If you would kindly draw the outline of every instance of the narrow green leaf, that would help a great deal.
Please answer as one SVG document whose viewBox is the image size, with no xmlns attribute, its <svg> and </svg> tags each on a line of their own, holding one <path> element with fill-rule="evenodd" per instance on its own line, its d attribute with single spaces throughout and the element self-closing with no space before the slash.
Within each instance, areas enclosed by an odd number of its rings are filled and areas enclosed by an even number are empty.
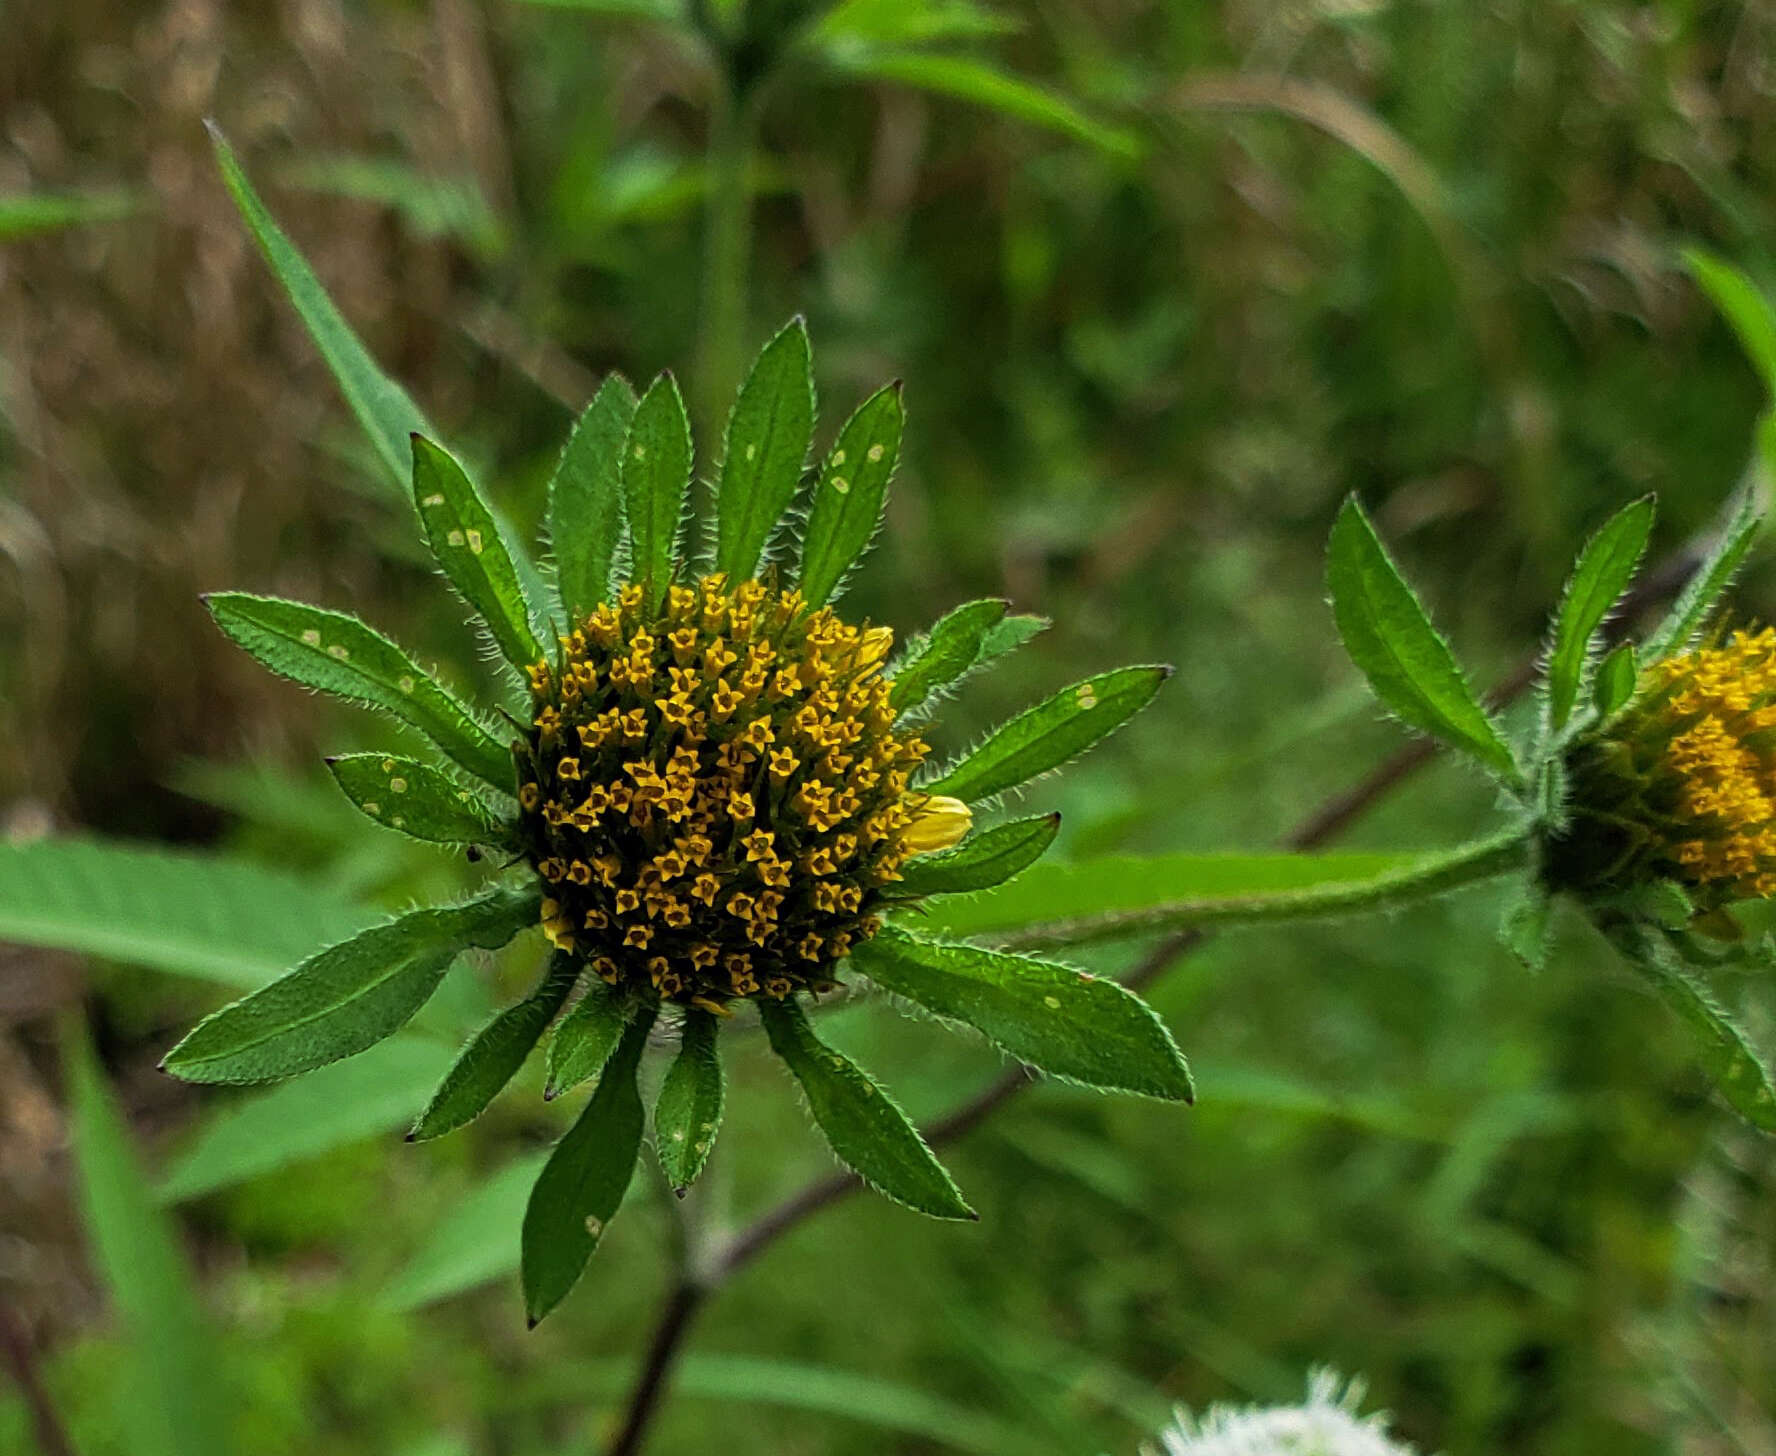
<svg viewBox="0 0 1776 1456">
<path fill-rule="evenodd" d="M 285 289 L 351 409 L 394 481 L 405 488 L 412 466 L 411 436 L 436 434 L 406 392 L 383 373 L 338 310 L 305 259 L 264 206 L 222 133 L 211 125 L 212 138 L 224 182 L 271 269 Z"/>
<path fill-rule="evenodd" d="M 1468 686 L 1452 654 L 1387 553 L 1354 496 L 1341 509 L 1330 538 L 1327 573 L 1335 620 L 1347 651 L 1381 701 L 1405 723 L 1459 747 L 1508 781 L 1519 781 L 1520 773 L 1511 749 Z"/>
<path fill-rule="evenodd" d="M 803 321 L 798 317 L 781 330 L 759 354 L 728 418 L 718 492 L 716 568 L 736 583 L 754 576 L 770 538 L 788 510 L 800 481 L 815 426 L 815 396 L 810 347 Z"/>
<path fill-rule="evenodd" d="M 716 1043 L 717 1017 L 694 1006 L 686 1012 L 679 1050 L 661 1086 L 655 1109 L 655 1132 L 661 1166 L 672 1186 L 681 1192 L 695 1181 L 706 1163 L 722 1120 L 725 1082 Z"/>
<path fill-rule="evenodd" d="M 127 218 L 144 210 L 149 195 L 139 190 L 120 188 L 87 192 L 40 192 L 0 195 L 0 242 Z"/>
<path fill-rule="evenodd" d="M 553 1151 L 532 1192 L 522 1226 L 522 1278 L 528 1317 L 533 1326 L 558 1305 L 577 1281 L 623 1199 L 633 1174 L 643 1133 L 644 1115 L 636 1074 L 655 1013 L 647 1007 L 628 1025 L 586 1109 Z"/>
<path fill-rule="evenodd" d="M 621 478 L 632 553 L 632 580 L 643 585 L 650 608 L 662 602 L 672 577 L 679 529 L 686 507 L 692 464 L 692 440 L 687 412 L 674 377 L 669 372 L 659 375 L 639 401 L 623 448 Z"/>
<path fill-rule="evenodd" d="M 237 861 L 118 841 L 54 839 L 0 845 L 0 941 L 78 952 L 243 989 L 261 987 L 321 945 L 351 936 L 378 918 L 373 911 L 322 891 L 295 875 Z"/>
<path fill-rule="evenodd" d="M 762 999 L 756 1003 L 772 1047 L 801 1085 L 813 1116 L 837 1156 L 873 1188 L 893 1200 L 936 1218 L 977 1219 L 948 1173 L 895 1102 L 865 1071 L 818 1040 L 802 1008 L 792 999 L 781 1001 Z"/>
<path fill-rule="evenodd" d="M 521 1244 L 517 1235 L 530 1194 L 546 1162 L 546 1154 L 518 1158 L 467 1195 L 435 1225 L 420 1249 L 383 1292 L 379 1304 L 394 1311 L 411 1311 L 474 1288 L 519 1270 Z"/>
<path fill-rule="evenodd" d="M 195 1137 L 174 1162 L 157 1189 L 161 1202 L 174 1203 L 210 1194 L 409 1124 L 452 1061 L 450 1047 L 425 1037 L 395 1036 L 351 1059 L 326 1066 L 267 1091 L 227 1104 L 205 1119 Z"/>
<path fill-rule="evenodd" d="M 611 575 L 624 528 L 622 474 L 623 446 L 638 404 L 628 380 L 613 371 L 606 378 L 576 424 L 550 482 L 548 494 L 549 529 L 562 601 L 570 622 L 577 624 L 610 596 Z"/>
<path fill-rule="evenodd" d="M 895 896 L 921 897 L 987 890 L 1013 878 L 1040 858 L 1052 843 L 1062 821 L 1059 812 L 1040 816 L 1014 820 L 973 834 L 953 849 L 915 857 L 903 867 L 901 879 L 889 888 Z"/>
<path fill-rule="evenodd" d="M 433 555 L 454 587 L 482 620 L 509 663 L 522 670 L 544 659 L 544 649 L 532 629 L 530 612 L 516 567 L 494 515 L 458 462 L 446 451 L 420 434 L 412 438 L 412 486 L 414 502 Z"/>
<path fill-rule="evenodd" d="M 1501 943 L 1528 968 L 1539 971 L 1546 963 L 1550 936 L 1553 901 L 1538 880 L 1532 877 L 1513 889 L 1511 897 L 1501 918 L 1499 930 Z"/>
<path fill-rule="evenodd" d="M 187 1081 L 243 1083 L 280 1080 L 348 1057 L 391 1035 L 409 1020 L 435 990 L 458 953 L 470 947 L 497 948 L 537 920 L 538 900 L 535 892 L 495 888 L 463 904 L 411 912 L 318 953 L 280 979 L 204 1019 L 166 1056 L 165 1069 Z"/>
<path fill-rule="evenodd" d="M 1056 1076 L 1089 1085 L 1190 1102 L 1195 1098 L 1188 1069 L 1167 1028 L 1141 998 L 1115 982 L 1053 963 L 964 945 L 924 941 L 892 927 L 852 949 L 851 964 L 882 988 L 915 1002 L 940 1015 L 974 1027 L 1017 1059 Z"/>
<path fill-rule="evenodd" d="M 578 1005 L 556 1026 L 547 1052 L 545 1099 L 554 1099 L 600 1073 L 615 1050 L 630 1017 L 630 1008 L 613 996 L 606 986 L 593 980 Z"/>
<path fill-rule="evenodd" d="M 904 417 L 901 383 L 896 380 L 863 402 L 845 424 L 819 475 L 804 532 L 799 586 L 811 608 L 828 602 L 873 538 L 881 518 L 887 488 L 898 461 Z"/>
<path fill-rule="evenodd" d="M 1712 302 L 1731 326 L 1769 393 L 1776 396 L 1776 306 L 1740 268 L 1701 248 L 1692 246 L 1681 250 L 1684 262 Z"/>
<path fill-rule="evenodd" d="M 1636 647 L 1630 642 L 1622 642 L 1607 655 L 1599 666 L 1593 684 L 1593 704 L 1600 719 L 1610 718 L 1631 699 L 1638 679 Z"/>
<path fill-rule="evenodd" d="M 98 1267 L 122 1318 L 136 1370 L 128 1410 L 129 1450 L 142 1456 L 220 1456 L 226 1449 L 220 1392 L 214 1378 L 221 1353 L 205 1320 L 170 1217 L 156 1206 L 136 1158 L 117 1100 L 105 1083 L 84 1027 L 72 1020 L 64 1026 L 61 1042 L 71 1104 L 72 1147 L 82 1214 Z"/>
<path fill-rule="evenodd" d="M 1050 619 L 1034 614 L 1010 615 L 986 633 L 976 667 L 983 667 L 999 657 L 1008 654 L 1032 640 L 1052 625 Z"/>
<path fill-rule="evenodd" d="M 1556 616 L 1547 670 L 1550 720 L 1556 732 L 1563 727 L 1577 702 L 1597 630 L 1624 593 L 1646 549 L 1654 519 L 1654 498 L 1646 495 L 1619 511 L 1589 540 L 1577 560 Z"/>
<path fill-rule="evenodd" d="M 1004 620 L 1009 603 L 1002 599 L 984 599 L 960 605 L 938 620 L 925 635 L 914 639 L 892 673 L 890 704 L 901 712 L 920 705 L 933 693 L 960 679 L 980 659 L 987 634 Z"/>
<path fill-rule="evenodd" d="M 429 1140 L 459 1128 L 480 1116 L 517 1073 L 579 979 L 580 963 L 567 955 L 554 956 L 541 984 L 526 999 L 502 1011 L 470 1040 L 407 1135 L 409 1141 Z"/>
<path fill-rule="evenodd" d="M 1703 984 L 1678 963 L 1673 953 L 1638 926 L 1617 926 L 1611 936 L 1628 961 L 1639 971 L 1695 1035 L 1698 1054 L 1708 1077 L 1725 1100 L 1752 1125 L 1766 1132 L 1776 1132 L 1776 1087 L 1768 1067 L 1738 1023 Z"/>
<path fill-rule="evenodd" d="M 229 592 L 207 595 L 205 602 L 223 632 L 277 675 L 359 704 L 382 709 L 422 733 L 451 759 L 490 784 L 510 792 L 515 778 L 510 754 L 460 701 L 424 672 L 399 647 L 352 616 L 286 600 Z"/>
<path fill-rule="evenodd" d="M 1757 490 L 1745 489 L 1740 495 L 1713 551 L 1690 579 L 1667 616 L 1640 648 L 1639 661 L 1647 666 L 1687 649 L 1704 626 L 1749 553 L 1762 523 Z"/>
<path fill-rule="evenodd" d="M 829 59 L 851 75 L 888 81 L 960 99 L 1129 159 L 1140 157 L 1144 149 L 1140 136 L 1128 129 L 1101 122 L 1066 98 L 971 56 L 922 50 L 861 49 L 836 51 Z"/>
<path fill-rule="evenodd" d="M 377 823 L 421 840 L 447 844 L 508 844 L 512 838 L 511 830 L 475 793 L 435 767 L 409 757 L 372 753 L 332 756 L 325 760 L 340 788 L 356 807 Z"/>
<path fill-rule="evenodd" d="M 1005 724 L 934 782 L 921 786 L 924 791 L 976 802 L 1007 791 L 1065 763 L 1115 731 L 1150 702 L 1172 670 L 1163 666 L 1133 666 L 1107 672 L 1068 687 Z"/>
</svg>

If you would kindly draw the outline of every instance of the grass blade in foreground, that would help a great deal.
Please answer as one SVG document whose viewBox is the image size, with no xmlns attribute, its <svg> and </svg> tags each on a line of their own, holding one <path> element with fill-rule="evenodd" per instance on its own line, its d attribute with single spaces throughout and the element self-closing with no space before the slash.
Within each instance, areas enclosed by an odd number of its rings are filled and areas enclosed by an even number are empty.
<svg viewBox="0 0 1776 1456">
<path fill-rule="evenodd" d="M 623 375 L 610 373 L 576 424 L 550 482 L 548 493 L 548 527 L 562 601 L 570 622 L 576 624 L 609 597 L 611 575 L 624 528 L 621 473 L 623 445 L 637 406 L 636 396 Z"/>
<path fill-rule="evenodd" d="M 1604 524 L 1586 545 L 1576 563 L 1557 614 L 1547 671 L 1550 721 L 1556 731 L 1563 727 L 1577 702 L 1595 634 L 1628 585 L 1644 553 L 1652 528 L 1655 508 L 1652 496 L 1646 496 L 1630 504 Z"/>
<path fill-rule="evenodd" d="M 866 400 L 847 421 L 820 472 L 804 533 L 799 585 L 810 607 L 822 606 L 833 596 L 849 571 L 868 546 L 879 524 L 888 485 L 897 465 L 904 421 L 901 385 L 897 380 Z"/>
<path fill-rule="evenodd" d="M 814 432 L 815 398 L 810 349 L 804 322 L 798 317 L 777 334 L 759 355 L 728 418 L 718 494 L 716 568 L 736 583 L 754 576 L 772 534 L 794 499 Z"/>
<path fill-rule="evenodd" d="M 1682 259 L 1712 303 L 1729 323 L 1771 395 L 1776 395 L 1776 308 L 1742 270 L 1699 247 L 1683 248 Z"/>
<path fill-rule="evenodd" d="M 435 433 L 406 392 L 383 373 L 337 309 L 305 259 L 265 207 L 221 132 L 211 125 L 211 135 L 224 182 L 271 269 L 283 285 L 352 410 L 395 482 L 405 488 L 410 477 L 412 454 L 409 441 L 415 433 L 430 436 Z"/>
<path fill-rule="evenodd" d="M 1069 687 L 997 729 L 989 738 L 935 781 L 921 786 L 924 791 L 975 802 L 1001 794 L 1065 763 L 1115 731 L 1150 702 L 1172 670 L 1163 666 L 1134 666 L 1111 671 Z"/>
<path fill-rule="evenodd" d="M 673 574 L 676 544 L 685 508 L 692 465 L 692 446 L 689 420 L 675 379 L 667 372 L 657 377 L 637 406 L 623 450 L 621 476 L 632 553 L 632 579 L 643 585 L 650 610 L 662 601 Z"/>
<path fill-rule="evenodd" d="M 1088 1085 L 1189 1102 L 1194 1096 L 1188 1068 L 1169 1032 L 1146 1002 L 1115 982 L 1048 962 L 973 947 L 923 941 L 901 931 L 889 929 L 854 948 L 851 962 L 881 988 L 975 1028 L 1016 1058 L 1053 1075 Z"/>
<path fill-rule="evenodd" d="M 121 1114 L 96 1062 L 85 1027 L 71 1020 L 62 1028 L 61 1045 L 72 1106 L 73 1146 L 83 1217 L 101 1270 L 124 1321 L 141 1375 L 129 1413 L 130 1451 L 151 1456 L 222 1456 L 224 1423 L 214 1376 L 219 1356 L 183 1260 L 172 1221 L 154 1202 L 138 1165 Z"/>
<path fill-rule="evenodd" d="M 675 1189 L 681 1192 L 694 1182 L 706 1162 L 721 1122 L 725 1083 L 716 1044 L 716 1017 L 700 1009 L 692 1007 L 686 1014 L 679 1051 L 662 1084 L 655 1109 L 655 1131 L 662 1168 Z"/>
<path fill-rule="evenodd" d="M 433 766 L 408 757 L 371 753 L 330 756 L 326 764 L 343 792 L 361 812 L 379 824 L 419 840 L 448 844 L 506 844 L 511 832 L 476 795 Z"/>
<path fill-rule="evenodd" d="M 470 947 L 497 948 L 536 921 L 538 901 L 536 893 L 498 888 L 458 906 L 414 911 L 317 954 L 279 980 L 204 1019 L 166 1056 L 165 1069 L 188 1081 L 236 1083 L 270 1081 L 299 1074 L 363 1050 L 395 1032 L 415 1014 L 435 990 L 458 953 Z"/>
<path fill-rule="evenodd" d="M 756 1003 L 772 1047 L 800 1083 L 812 1113 L 836 1155 L 874 1189 L 897 1202 L 936 1218 L 977 1219 L 952 1179 L 901 1110 L 880 1085 L 848 1059 L 819 1042 L 802 1008 L 792 999 L 777 1001 L 764 999 Z"/>
<path fill-rule="evenodd" d="M 1469 687 L 1450 651 L 1392 561 L 1354 496 L 1345 502 L 1332 529 L 1326 570 L 1335 620 L 1346 649 L 1382 703 L 1405 723 L 1462 749 L 1510 783 L 1522 778 L 1511 749 Z"/>
<path fill-rule="evenodd" d="M 483 621 L 508 662 L 521 671 L 543 659 L 544 651 L 531 626 L 530 613 L 515 565 L 493 513 L 459 463 L 450 454 L 422 435 L 412 439 L 412 486 L 414 502 L 434 556 L 452 585 Z"/>
<path fill-rule="evenodd" d="M 205 602 L 223 632 L 277 675 L 361 705 L 382 709 L 424 734 L 450 758 L 491 785 L 510 791 L 514 782 L 510 754 L 457 699 L 424 672 L 399 647 L 352 616 L 286 600 L 225 591 L 208 595 Z"/>
<path fill-rule="evenodd" d="M 407 1312 L 519 1271 L 520 1242 L 512 1236 L 522 1219 L 531 1192 L 547 1161 L 546 1156 L 526 1155 L 509 1164 L 475 1188 L 438 1221 L 419 1250 L 383 1292 L 377 1303 L 390 1310 Z"/>
<path fill-rule="evenodd" d="M 556 956 L 541 985 L 526 999 L 500 1012 L 465 1048 L 408 1134 L 409 1142 L 435 1138 L 467 1124 L 480 1115 L 507 1084 L 515 1076 L 578 980 L 580 965 L 569 956 Z"/>
<path fill-rule="evenodd" d="M 645 1118 L 635 1075 L 654 1015 L 648 1009 L 628 1026 L 595 1092 L 581 1116 L 555 1148 L 531 1192 L 522 1230 L 522 1275 L 528 1318 L 533 1327 L 561 1301 L 576 1283 L 626 1193 L 635 1169 Z"/>
<path fill-rule="evenodd" d="M 901 879 L 891 886 L 892 893 L 912 897 L 982 891 L 1008 881 L 1039 859 L 1053 842 L 1062 820 L 1058 812 L 1041 816 L 1016 820 L 975 833 L 954 849 L 918 856 L 906 864 Z"/>
</svg>

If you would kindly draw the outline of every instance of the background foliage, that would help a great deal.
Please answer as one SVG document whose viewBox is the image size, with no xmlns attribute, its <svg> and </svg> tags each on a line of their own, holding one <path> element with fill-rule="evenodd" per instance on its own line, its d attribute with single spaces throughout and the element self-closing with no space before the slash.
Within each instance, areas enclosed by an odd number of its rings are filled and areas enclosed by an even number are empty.
<svg viewBox="0 0 1776 1456">
<path fill-rule="evenodd" d="M 407 1456 L 592 1451 L 632 1367 L 672 1225 L 662 1210 L 617 1223 L 585 1295 L 525 1336 L 507 1246 L 526 1179 L 562 1116 L 515 1100 L 458 1139 L 405 1150 L 393 1134 L 430 1091 L 462 1029 L 535 973 L 521 958 L 454 981 L 428 1028 L 264 1100 L 193 1094 L 152 1067 L 233 967 L 283 963 L 317 925 L 460 888 L 460 867 L 364 825 L 321 772 L 317 753 L 394 746 L 381 727 L 268 680 L 211 629 L 196 594 L 231 585 L 358 610 L 466 683 L 482 671 L 413 545 L 410 522 L 229 207 L 199 123 L 217 117 L 357 328 L 528 529 L 567 422 L 611 366 L 639 379 L 694 358 L 709 77 L 695 50 L 627 5 L 314 0 L 14 3 L 0 5 L 0 801 L 9 836 L 77 830 L 228 850 L 214 899 L 171 901 L 77 856 L 54 884 L 157 971 L 29 951 L 0 952 L 0 1301 L 40 1346 L 82 1453 L 333 1450 Z M 1505 671 L 1531 648 L 1571 551 L 1613 507 L 1658 491 L 1657 557 L 1706 524 L 1744 467 L 1761 385 L 1678 256 L 1695 241 L 1767 277 L 1776 146 L 1776 17 L 1749 3 L 1125 3 L 1097 0 L 919 10 L 953 37 L 917 64 L 868 43 L 903 8 L 853 2 L 838 45 L 786 78 L 762 113 L 750 346 L 790 312 L 805 312 L 834 416 L 889 375 L 908 380 L 907 449 L 882 549 L 851 605 L 902 629 L 989 592 L 1063 624 L 976 691 L 981 720 L 945 722 L 950 744 L 1103 660 L 1173 660 L 1182 670 L 1147 717 L 1061 784 L 1062 853 L 1264 846 L 1397 745 L 1336 648 L 1319 555 L 1339 499 L 1358 489 L 1467 659 Z M 1577 925 L 1536 978 L 1493 947 L 1494 906 L 1475 893 L 1388 919 L 1227 934 L 1183 960 L 1153 995 L 1198 1073 L 1194 1112 L 1044 1088 L 949 1153 L 984 1220 L 961 1230 L 858 1200 L 798 1230 L 710 1308 L 656 1449 L 754 1451 L 1128 1451 L 1172 1401 L 1291 1399 L 1314 1361 L 1366 1372 L 1406 1438 L 1449 1452 L 1759 1452 L 1776 1447 L 1776 1157 L 1708 1100 L 1682 1032 Z M 716 1196 L 753 1208 L 827 1166 L 784 1081 L 758 1048 L 739 1054 Z M 826 1024 L 925 1115 L 991 1077 L 996 1059 L 861 1007 Z M 1476 777 L 1439 764 L 1347 835 L 1352 848 L 1445 844 L 1489 822 Z M 30 1450 L 25 1406 L 0 1392 L 0 1451 Z M 103 1077 L 55 1013 L 86 1004 Z M 1775 610 L 1767 571 L 1752 571 L 1742 609 Z M 326 1113 L 325 1144 L 279 1136 Z"/>
</svg>

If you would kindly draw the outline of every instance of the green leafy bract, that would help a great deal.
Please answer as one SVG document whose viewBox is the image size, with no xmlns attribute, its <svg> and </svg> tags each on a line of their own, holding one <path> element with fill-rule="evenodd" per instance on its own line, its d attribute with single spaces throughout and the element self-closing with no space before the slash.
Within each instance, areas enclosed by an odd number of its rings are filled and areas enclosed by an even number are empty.
<svg viewBox="0 0 1776 1456">
<path fill-rule="evenodd" d="M 553 1099 L 599 1073 L 613 1053 L 630 1018 L 629 1008 L 612 995 L 602 983 L 593 982 L 577 1005 L 556 1027 L 547 1054 L 546 1098 Z"/>
<path fill-rule="evenodd" d="M 624 531 L 622 472 L 623 445 L 636 412 L 637 399 L 627 380 L 613 371 L 606 378 L 576 424 L 551 479 L 548 491 L 548 524 L 561 600 L 571 624 L 577 624 L 609 597 L 612 572 Z"/>
<path fill-rule="evenodd" d="M 1692 576 L 1665 619 L 1640 647 L 1639 661 L 1644 665 L 1651 664 L 1689 648 L 1749 554 L 1762 521 L 1756 489 L 1742 491 L 1713 551 Z"/>
<path fill-rule="evenodd" d="M 822 606 L 835 594 L 852 566 L 868 546 L 878 527 L 888 485 L 898 462 L 904 419 L 901 385 L 897 380 L 864 401 L 844 425 L 819 474 L 804 534 L 799 585 L 810 608 Z"/>
<path fill-rule="evenodd" d="M 462 703 L 419 668 L 401 648 L 354 617 L 288 600 L 230 592 L 211 594 L 204 599 L 222 631 L 277 675 L 355 703 L 380 708 L 422 733 L 455 762 L 492 785 L 510 791 L 515 776 L 510 754 Z"/>
<path fill-rule="evenodd" d="M 621 478 L 632 553 L 632 579 L 642 585 L 650 609 L 662 602 L 673 575 L 679 530 L 686 507 L 692 464 L 692 446 L 689 419 L 676 382 L 669 372 L 658 376 L 638 403 L 623 449 Z"/>
<path fill-rule="evenodd" d="M 1654 498 L 1647 496 L 1635 501 L 1612 517 L 1589 541 L 1578 558 L 1556 616 L 1547 670 L 1550 724 L 1557 732 L 1564 726 L 1579 698 L 1584 674 L 1598 629 L 1625 591 L 1646 549 L 1654 518 Z"/>
<path fill-rule="evenodd" d="M 852 949 L 852 963 L 879 986 L 943 1016 L 972 1026 L 1019 1060 L 1057 1076 L 1084 1084 L 1188 1102 L 1194 1097 L 1189 1071 L 1169 1032 L 1145 1001 L 1115 982 L 1050 962 L 963 945 L 930 942 L 891 928 Z"/>
<path fill-rule="evenodd" d="M 920 786 L 927 791 L 974 802 L 990 798 L 1057 768 L 1114 732 L 1150 702 L 1172 670 L 1163 666 L 1132 666 L 1105 673 L 1072 685 L 998 728 L 981 744 L 933 782 Z"/>
<path fill-rule="evenodd" d="M 736 583 L 754 576 L 772 534 L 787 511 L 797 491 L 813 434 L 816 408 L 810 348 L 803 320 L 794 319 L 770 341 L 757 359 L 728 418 L 717 498 L 716 569 Z"/>
<path fill-rule="evenodd" d="M 623 1200 L 634 1172 L 643 1131 L 644 1112 L 637 1084 L 637 1070 L 654 1016 L 649 1008 L 628 1025 L 592 1097 L 576 1122 L 555 1148 L 531 1192 L 522 1228 L 522 1279 L 528 1317 L 533 1326 L 557 1306 L 575 1284 Z"/>
<path fill-rule="evenodd" d="M 457 906 L 413 911 L 316 954 L 282 978 L 204 1019 L 167 1055 L 164 1068 L 187 1081 L 240 1083 L 272 1081 L 302 1073 L 361 1051 L 397 1031 L 429 999 L 458 953 L 470 947 L 497 948 L 537 919 L 538 898 L 535 892 L 497 888 Z"/>
<path fill-rule="evenodd" d="M 890 702 L 896 710 L 905 711 L 920 705 L 933 693 L 959 680 L 979 661 L 987 634 L 1004 620 L 1009 604 L 1002 599 L 988 598 L 959 605 L 937 621 L 926 634 L 910 643 L 904 659 L 893 669 Z"/>
<path fill-rule="evenodd" d="M 1449 649 L 1393 563 L 1354 496 L 1342 507 L 1331 535 L 1327 572 L 1335 619 L 1345 647 L 1379 699 L 1405 723 L 1464 750 L 1509 783 L 1522 780 L 1512 750 L 1469 687 Z"/>
<path fill-rule="evenodd" d="M 377 823 L 419 840 L 448 844 L 509 844 L 511 829 L 473 792 L 433 766 L 405 756 L 363 753 L 329 757 L 326 764 L 343 792 L 360 811 Z"/>
<path fill-rule="evenodd" d="M 724 1099 L 724 1078 L 716 1044 L 716 1016 L 694 1006 L 686 1011 L 680 1048 L 661 1085 L 655 1111 L 655 1135 L 662 1169 L 675 1189 L 681 1191 L 693 1183 L 705 1165 L 720 1126 Z"/>
<path fill-rule="evenodd" d="M 1023 871 L 1043 855 L 1057 835 L 1062 817 L 1058 812 L 1015 820 L 974 833 L 953 849 L 914 857 L 903 866 L 900 879 L 890 887 L 893 894 L 912 897 L 980 891 L 1002 884 Z"/>
<path fill-rule="evenodd" d="M 1622 642 L 1609 652 L 1599 666 L 1593 680 L 1593 704 L 1600 720 L 1609 718 L 1626 705 L 1633 695 L 1638 678 L 1637 651 L 1632 642 Z"/>
<path fill-rule="evenodd" d="M 890 1199 L 932 1216 L 950 1219 L 976 1219 L 954 1182 L 899 1107 L 868 1074 L 817 1038 L 802 1008 L 793 1000 L 763 1000 L 757 1005 L 771 1045 L 801 1085 L 812 1114 L 837 1156 L 869 1185 Z"/>
<path fill-rule="evenodd" d="M 543 648 L 532 628 L 529 609 L 512 556 L 493 513 L 456 460 L 430 440 L 417 434 L 412 440 L 413 462 L 412 486 L 415 505 L 433 555 L 456 590 L 481 618 L 508 662 L 521 670 L 543 659 Z"/>
<path fill-rule="evenodd" d="M 530 996 L 497 1014 L 467 1045 L 412 1128 L 408 1140 L 428 1140 L 454 1130 L 477 1118 L 516 1074 L 579 979 L 580 964 L 567 955 L 554 957 L 542 982 Z"/>
</svg>

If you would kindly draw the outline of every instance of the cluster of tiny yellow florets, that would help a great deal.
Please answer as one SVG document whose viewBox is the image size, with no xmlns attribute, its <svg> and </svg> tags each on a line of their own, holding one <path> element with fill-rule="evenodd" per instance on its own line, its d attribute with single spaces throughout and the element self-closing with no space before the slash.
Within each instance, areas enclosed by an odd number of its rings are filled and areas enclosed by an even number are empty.
<svg viewBox="0 0 1776 1456">
<path fill-rule="evenodd" d="M 1765 629 L 1655 663 L 1644 672 L 1631 707 L 1574 755 L 1574 832 L 1615 846 L 1609 877 L 1621 884 L 1661 876 L 1686 884 L 1713 903 L 1776 894 L 1776 631 Z"/>
<path fill-rule="evenodd" d="M 808 611 L 799 593 L 712 575 L 691 586 L 673 585 L 657 610 L 633 584 L 562 638 L 560 661 L 531 668 L 534 727 L 517 749 L 522 819 L 531 860 L 546 885 L 542 920 L 553 944 L 583 957 L 607 983 L 718 1006 L 733 997 L 775 996 L 829 982 L 833 964 L 880 927 L 872 909 L 910 855 L 957 838 L 956 813 L 908 789 L 912 773 L 929 750 L 917 736 L 897 734 L 882 668 L 893 640 L 887 629 L 849 627 L 828 608 Z"/>
</svg>

